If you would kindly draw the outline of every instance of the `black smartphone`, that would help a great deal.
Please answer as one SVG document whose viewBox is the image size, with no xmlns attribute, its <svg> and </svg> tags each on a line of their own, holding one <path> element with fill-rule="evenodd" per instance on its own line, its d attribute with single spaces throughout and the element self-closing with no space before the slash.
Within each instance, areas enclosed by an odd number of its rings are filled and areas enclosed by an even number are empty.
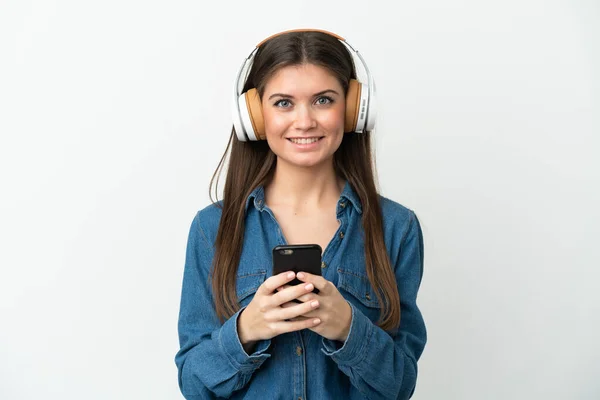
<svg viewBox="0 0 600 400">
<path fill-rule="evenodd" d="M 322 248 L 317 244 L 299 244 L 295 245 L 281 245 L 274 247 L 272 251 L 273 261 L 273 276 L 286 271 L 301 272 L 306 272 L 312 274 L 321 276 L 321 264 Z M 288 285 L 297 285 L 303 283 L 295 277 Z M 314 288 L 313 292 L 318 293 L 318 289 Z"/>
</svg>

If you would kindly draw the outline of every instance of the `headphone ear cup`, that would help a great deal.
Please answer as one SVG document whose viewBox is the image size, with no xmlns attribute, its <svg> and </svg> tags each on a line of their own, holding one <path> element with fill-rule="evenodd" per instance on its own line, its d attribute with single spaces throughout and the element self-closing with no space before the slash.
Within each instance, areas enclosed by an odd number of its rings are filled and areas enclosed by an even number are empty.
<svg viewBox="0 0 600 400">
<path fill-rule="evenodd" d="M 263 114 L 262 113 L 262 106 L 260 98 L 256 88 L 252 88 L 244 94 L 246 104 L 250 122 L 252 126 L 252 129 L 255 135 L 255 140 L 266 140 Z"/>
<path fill-rule="evenodd" d="M 362 87 L 361 83 L 354 79 L 350 79 L 348 88 L 346 96 L 346 109 L 345 120 L 344 133 L 355 132 L 358 119 L 360 108 L 359 108 L 361 96 Z"/>
</svg>

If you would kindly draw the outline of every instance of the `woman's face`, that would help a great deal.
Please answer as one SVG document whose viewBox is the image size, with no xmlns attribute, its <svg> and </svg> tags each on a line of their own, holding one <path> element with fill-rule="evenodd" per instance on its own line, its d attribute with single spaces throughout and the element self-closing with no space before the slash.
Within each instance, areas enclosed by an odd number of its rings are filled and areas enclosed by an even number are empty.
<svg viewBox="0 0 600 400">
<path fill-rule="evenodd" d="M 333 155 L 340 145 L 344 134 L 345 100 L 343 89 L 337 78 L 325 68 L 312 64 L 282 67 L 267 83 L 262 98 L 262 105 L 266 136 L 269 146 L 278 158 L 278 163 L 284 162 L 295 166 L 306 167 L 317 166 L 332 160 Z"/>
</svg>

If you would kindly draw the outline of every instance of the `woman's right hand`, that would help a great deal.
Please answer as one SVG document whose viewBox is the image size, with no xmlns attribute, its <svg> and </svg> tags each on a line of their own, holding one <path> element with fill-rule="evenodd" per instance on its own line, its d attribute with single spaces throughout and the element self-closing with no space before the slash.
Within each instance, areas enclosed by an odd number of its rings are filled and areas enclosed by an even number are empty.
<svg viewBox="0 0 600 400">
<path fill-rule="evenodd" d="M 310 292 L 314 289 L 312 284 L 301 284 L 287 287 L 277 292 L 276 289 L 285 285 L 295 278 L 295 272 L 285 272 L 268 278 L 257 290 L 252 300 L 239 316 L 238 323 L 238 334 L 241 344 L 248 353 L 256 341 L 270 339 L 280 334 L 310 328 L 318 325 L 322 321 L 318 319 L 303 319 L 295 321 L 287 321 L 307 313 L 319 307 L 318 301 L 307 302 L 284 308 L 280 306 Z"/>
</svg>

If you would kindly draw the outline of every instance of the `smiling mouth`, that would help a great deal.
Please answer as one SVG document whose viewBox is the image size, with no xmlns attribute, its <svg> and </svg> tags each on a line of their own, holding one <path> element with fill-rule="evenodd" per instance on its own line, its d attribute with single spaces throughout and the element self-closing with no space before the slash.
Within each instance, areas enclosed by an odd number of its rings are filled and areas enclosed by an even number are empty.
<svg viewBox="0 0 600 400">
<path fill-rule="evenodd" d="M 293 143 L 298 144 L 309 144 L 314 143 L 322 139 L 322 137 L 314 137 L 310 138 L 286 138 Z"/>
</svg>

